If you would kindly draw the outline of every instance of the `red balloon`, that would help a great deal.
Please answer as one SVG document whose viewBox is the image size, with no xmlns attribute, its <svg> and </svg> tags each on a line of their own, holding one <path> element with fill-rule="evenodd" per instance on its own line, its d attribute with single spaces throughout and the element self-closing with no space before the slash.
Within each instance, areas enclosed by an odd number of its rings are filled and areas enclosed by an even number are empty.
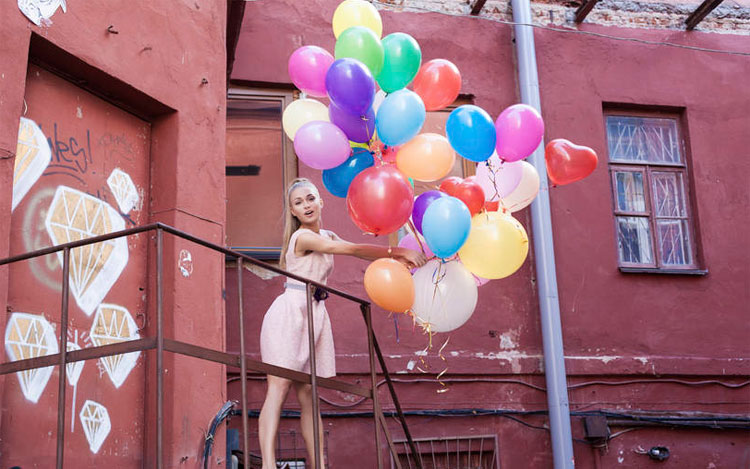
<svg viewBox="0 0 750 469">
<path fill-rule="evenodd" d="M 545 148 L 545 155 L 547 171 L 550 180 L 556 185 L 564 185 L 577 181 L 586 177 L 592 173 L 597 166 L 598 162 L 598 158 L 593 149 L 583 146 L 576 145 L 569 141 L 564 139 L 556 139 L 549 142 Z"/>
<path fill-rule="evenodd" d="M 401 147 L 401 145 L 397 146 L 388 146 L 377 139 L 370 147 L 372 151 L 376 154 L 380 153 L 380 157 L 383 164 L 395 164 L 398 151 Z"/>
<path fill-rule="evenodd" d="M 443 180 L 439 186 L 439 190 L 448 194 L 451 195 L 456 186 L 460 184 L 464 180 L 461 178 L 456 176 L 452 176 Z"/>
<path fill-rule="evenodd" d="M 485 195 L 483 190 L 480 185 L 476 181 L 475 177 L 471 176 L 464 179 L 453 177 L 446 179 L 440 186 L 440 190 L 463 201 L 468 208 L 472 216 L 479 212 L 485 205 Z M 447 184 L 449 179 L 455 179 Z"/>
<path fill-rule="evenodd" d="M 422 99 L 428 112 L 442 109 L 453 103 L 458 96 L 461 86 L 461 76 L 459 70 L 452 62 L 442 59 L 434 59 L 427 62 L 421 66 L 413 82 L 413 89 Z"/>
<path fill-rule="evenodd" d="M 347 207 L 351 219 L 363 231 L 377 235 L 395 232 L 408 221 L 412 211 L 414 200 L 413 189 L 407 177 L 400 172 L 394 165 L 384 165 L 368 168 L 358 174 L 351 183 L 347 195 Z"/>
<path fill-rule="evenodd" d="M 486 201 L 484 206 L 485 210 L 490 211 L 498 211 L 499 207 L 499 201 Z"/>
</svg>

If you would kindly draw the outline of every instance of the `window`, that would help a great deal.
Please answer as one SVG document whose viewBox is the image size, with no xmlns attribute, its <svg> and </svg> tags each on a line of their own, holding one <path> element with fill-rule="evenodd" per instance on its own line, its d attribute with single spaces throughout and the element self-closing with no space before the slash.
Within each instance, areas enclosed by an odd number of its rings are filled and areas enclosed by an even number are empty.
<svg viewBox="0 0 750 469">
<path fill-rule="evenodd" d="M 423 469 L 455 469 L 459 468 L 476 469 L 499 469 L 499 453 L 497 447 L 497 438 L 493 435 L 485 436 L 445 437 L 430 439 L 413 439 L 419 453 Z M 404 469 L 418 467 L 414 455 L 410 452 L 408 444 L 405 440 L 394 441 L 400 465 Z M 396 467 L 391 454 L 391 468 Z"/>
<path fill-rule="evenodd" d="M 282 112 L 294 97 L 292 91 L 276 90 L 238 89 L 234 88 L 229 91 L 227 104 L 226 173 L 226 244 L 232 248 L 262 259 L 277 259 L 281 248 L 283 225 L 283 199 L 286 185 L 297 175 L 297 167 L 291 143 L 282 130 Z"/>
<path fill-rule="evenodd" d="M 606 115 L 606 127 L 619 263 L 621 270 L 626 271 L 630 268 L 663 271 L 696 270 L 698 263 L 696 257 L 696 245 L 691 213 L 686 157 L 679 117 L 675 115 L 659 115 L 645 116 L 626 113 L 613 112 Z"/>
</svg>

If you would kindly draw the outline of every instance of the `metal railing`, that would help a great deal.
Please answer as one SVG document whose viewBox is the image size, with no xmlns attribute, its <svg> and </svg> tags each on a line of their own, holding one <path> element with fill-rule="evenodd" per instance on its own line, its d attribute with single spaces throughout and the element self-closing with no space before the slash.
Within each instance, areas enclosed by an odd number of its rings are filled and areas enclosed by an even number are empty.
<svg viewBox="0 0 750 469">
<path fill-rule="evenodd" d="M 0 375 L 57 365 L 59 369 L 56 450 L 56 468 L 62 469 L 64 461 L 64 440 L 66 364 L 127 353 L 151 350 L 156 350 L 156 463 L 158 469 L 164 468 L 163 424 L 164 414 L 164 351 L 240 368 L 241 377 L 243 464 L 249 468 L 247 389 L 246 379 L 248 371 L 268 374 L 311 385 L 313 398 L 315 453 L 315 460 L 320 461 L 321 450 L 319 438 L 319 387 L 350 393 L 373 400 L 377 467 L 383 468 L 381 430 L 392 455 L 398 462 L 397 450 L 391 437 L 378 399 L 376 361 L 380 365 L 411 453 L 419 460 L 419 453 L 411 436 L 372 326 L 370 302 L 357 297 L 275 267 L 243 254 L 212 243 L 161 223 L 146 225 L 51 247 L 0 260 L 0 266 L 44 256 L 62 251 L 61 333 L 59 353 L 0 364 Z M 156 230 L 156 336 L 71 351 L 67 350 L 70 254 L 71 249 Z M 163 282 L 163 270 L 164 232 L 220 253 L 237 261 L 237 281 L 240 348 L 239 354 L 228 353 L 175 340 L 164 337 Z M 244 318 L 242 277 L 244 261 L 306 284 L 307 310 L 311 369 L 309 374 L 264 363 L 247 357 L 244 333 Z M 358 304 L 367 328 L 371 386 L 367 388 L 331 378 L 317 377 L 312 306 L 313 295 L 316 288 Z M 422 468 L 420 460 L 417 467 Z"/>
</svg>

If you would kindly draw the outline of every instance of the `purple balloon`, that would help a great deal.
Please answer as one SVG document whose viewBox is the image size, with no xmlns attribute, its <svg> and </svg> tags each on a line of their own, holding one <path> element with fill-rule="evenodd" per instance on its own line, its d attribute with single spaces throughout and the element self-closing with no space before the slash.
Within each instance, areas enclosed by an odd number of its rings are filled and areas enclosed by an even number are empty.
<svg viewBox="0 0 750 469">
<path fill-rule="evenodd" d="M 334 57 L 329 52 L 322 48 L 317 46 L 304 46 L 299 48 L 290 56 L 288 64 L 288 72 L 291 80 L 300 90 L 312 96 L 321 97 L 326 97 L 325 77 L 329 68 L 334 61 Z"/>
<path fill-rule="evenodd" d="M 294 139 L 294 149 L 299 159 L 312 168 L 321 170 L 333 168 L 342 164 L 351 156 L 351 148 L 345 134 L 336 126 L 330 122 L 320 121 L 312 121 L 303 125 L 297 132 Z"/>
<path fill-rule="evenodd" d="M 422 220 L 427 207 L 435 200 L 446 196 L 448 195 L 438 190 L 432 190 L 423 193 L 415 200 L 412 212 L 412 218 L 415 226 L 419 233 L 422 233 Z"/>
<path fill-rule="evenodd" d="M 435 257 L 423 237 L 420 236 L 419 243 L 413 234 L 410 233 L 405 236 L 399 241 L 398 246 L 420 252 L 423 252 L 428 259 Z M 416 268 L 410 270 L 412 274 L 418 269 Z"/>
<path fill-rule="evenodd" d="M 499 157 L 504 161 L 511 162 L 520 160 L 532 154 L 541 143 L 544 133 L 544 126 L 542 117 L 536 109 L 528 105 L 522 104 L 516 104 L 507 108 L 500 114 L 495 123 L 497 135 L 496 150 Z"/>
<path fill-rule="evenodd" d="M 343 111 L 357 116 L 365 115 L 372 106 L 375 94 L 375 81 L 368 68 L 360 61 L 350 58 L 343 58 L 334 61 L 326 73 L 325 83 L 329 98 Z"/>
<path fill-rule="evenodd" d="M 363 115 L 357 115 L 346 112 L 332 101 L 329 106 L 329 114 L 331 121 L 343 131 L 351 141 L 362 143 L 369 142 L 373 136 L 375 131 L 375 113 L 372 107 Z"/>
</svg>

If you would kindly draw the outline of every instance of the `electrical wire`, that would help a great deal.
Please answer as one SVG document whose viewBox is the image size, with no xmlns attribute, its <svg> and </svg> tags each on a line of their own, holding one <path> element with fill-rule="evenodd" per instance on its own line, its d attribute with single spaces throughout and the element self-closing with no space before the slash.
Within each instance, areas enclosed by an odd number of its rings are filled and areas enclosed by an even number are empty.
<svg viewBox="0 0 750 469">
<path fill-rule="evenodd" d="M 502 24 L 516 26 L 525 26 L 562 33 L 579 34 L 614 40 L 624 41 L 657 46 L 665 46 L 703 52 L 716 53 L 743 56 L 750 56 L 750 52 L 727 51 L 727 50 L 705 48 L 662 41 L 657 41 L 635 38 L 631 38 L 575 29 L 560 28 L 530 23 L 522 23 L 481 16 L 476 16 L 465 14 L 454 13 L 416 6 L 404 6 L 405 9 L 441 14 L 449 16 L 467 18 L 475 18 L 481 20 L 490 21 Z M 372 2 L 393 9 L 394 5 L 378 0 L 372 0 Z"/>
</svg>

